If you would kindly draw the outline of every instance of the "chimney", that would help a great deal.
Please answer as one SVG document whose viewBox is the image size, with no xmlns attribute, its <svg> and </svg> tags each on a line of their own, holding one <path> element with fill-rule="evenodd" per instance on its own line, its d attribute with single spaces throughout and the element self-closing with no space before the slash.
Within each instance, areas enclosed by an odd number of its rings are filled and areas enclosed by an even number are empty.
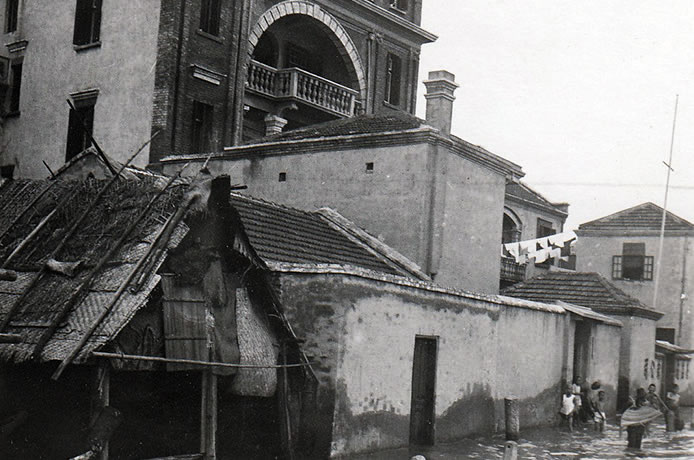
<svg viewBox="0 0 694 460">
<path fill-rule="evenodd" d="M 423 82 L 427 91 L 425 95 L 426 101 L 426 123 L 440 130 L 443 135 L 450 135 L 451 126 L 453 103 L 455 99 L 454 92 L 459 85 L 455 82 L 455 75 L 445 70 L 429 71 L 428 79 Z"/>
</svg>

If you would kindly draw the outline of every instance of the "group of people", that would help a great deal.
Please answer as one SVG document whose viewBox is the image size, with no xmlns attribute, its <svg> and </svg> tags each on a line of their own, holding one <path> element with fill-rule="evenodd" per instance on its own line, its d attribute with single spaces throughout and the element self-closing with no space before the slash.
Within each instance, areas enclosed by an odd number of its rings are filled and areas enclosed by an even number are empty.
<svg viewBox="0 0 694 460">
<path fill-rule="evenodd" d="M 574 379 L 573 383 L 567 386 L 562 398 L 561 408 L 559 412 L 566 421 L 568 425 L 569 431 L 573 431 L 574 423 L 579 424 L 593 422 L 596 431 L 603 432 L 606 420 L 606 395 L 605 391 L 601 389 L 601 383 L 598 379 L 590 385 L 578 374 Z"/>
<path fill-rule="evenodd" d="M 643 436 L 647 431 L 649 422 L 664 415 L 668 431 L 678 431 L 684 429 L 684 422 L 680 415 L 680 406 L 679 402 L 680 398 L 678 385 L 674 384 L 671 389 L 666 395 L 664 402 L 656 392 L 656 384 L 650 384 L 647 392 L 642 388 L 637 389 L 635 397 L 630 399 L 631 406 L 622 414 L 621 425 L 627 427 L 628 443 L 628 447 L 640 449 Z"/>
</svg>

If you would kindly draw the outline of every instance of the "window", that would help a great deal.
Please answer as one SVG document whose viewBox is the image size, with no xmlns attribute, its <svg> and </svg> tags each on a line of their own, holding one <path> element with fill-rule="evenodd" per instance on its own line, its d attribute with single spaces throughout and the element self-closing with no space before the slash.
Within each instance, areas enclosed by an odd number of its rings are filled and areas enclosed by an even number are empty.
<svg viewBox="0 0 694 460">
<path fill-rule="evenodd" d="M 401 62 L 400 58 L 392 54 L 388 54 L 387 63 L 386 80 L 385 97 L 385 101 L 393 105 L 399 105 L 400 101 Z"/>
<path fill-rule="evenodd" d="M 552 223 L 544 219 L 538 218 L 537 221 L 536 234 L 536 238 L 541 238 L 549 236 L 555 234 L 556 232 L 553 227 Z M 544 262 L 535 264 L 536 266 L 540 266 L 547 267 L 553 263 L 553 259 L 549 258 Z"/>
<path fill-rule="evenodd" d="M 6 8 L 5 25 L 5 33 L 11 33 L 16 31 L 18 26 L 19 0 L 7 0 Z"/>
<path fill-rule="evenodd" d="M 219 36 L 220 14 L 220 0 L 201 0 L 200 26 L 200 30 L 215 36 Z"/>
<path fill-rule="evenodd" d="M 613 256 L 612 273 L 613 279 L 632 280 L 653 280 L 653 268 L 654 260 L 653 256 L 645 256 L 645 243 L 623 243 L 622 255 L 617 255 Z"/>
<path fill-rule="evenodd" d="M 75 110 L 70 108 L 67 140 L 66 157 L 66 162 L 70 160 L 85 149 L 91 146 L 91 141 L 93 132 L 94 114 L 94 108 L 96 101 L 96 96 L 82 99 L 78 99 L 74 101 Z"/>
<path fill-rule="evenodd" d="M 366 166 L 366 173 L 373 173 L 374 169 L 374 163 L 372 162 L 367 162 L 365 166 Z"/>
<path fill-rule="evenodd" d="M 407 11 L 408 7 L 408 0 L 391 0 L 390 5 L 393 8 L 397 9 L 401 11 Z"/>
<path fill-rule="evenodd" d="M 675 328 L 656 328 L 656 340 L 666 341 L 672 344 L 675 344 Z"/>
<path fill-rule="evenodd" d="M 279 174 L 278 181 L 281 182 L 285 182 L 287 178 L 287 173 L 285 172 L 280 172 Z"/>
<path fill-rule="evenodd" d="M 79 46 L 94 44 L 98 43 L 100 39 L 101 14 L 102 0 L 77 0 L 76 5 L 75 22 L 74 29 L 73 44 Z"/>
<path fill-rule="evenodd" d="M 192 152 L 204 152 L 210 150 L 211 146 L 212 134 L 213 110 L 213 106 L 197 101 L 193 101 L 193 119 L 192 142 Z"/>
<path fill-rule="evenodd" d="M 9 114 L 14 114 L 19 113 L 20 107 L 20 97 L 22 74 L 22 62 L 11 65 L 12 79 L 9 109 Z"/>
</svg>

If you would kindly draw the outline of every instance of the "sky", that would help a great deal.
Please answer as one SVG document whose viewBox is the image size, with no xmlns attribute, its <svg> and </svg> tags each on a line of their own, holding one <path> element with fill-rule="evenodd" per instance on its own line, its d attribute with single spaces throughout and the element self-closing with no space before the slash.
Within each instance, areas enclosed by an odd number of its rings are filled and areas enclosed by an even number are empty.
<svg viewBox="0 0 694 460">
<path fill-rule="evenodd" d="M 522 166 L 526 176 L 522 180 L 551 201 L 571 203 L 565 229 L 649 201 L 663 207 L 668 159 L 672 135 L 676 96 L 679 95 L 667 210 L 694 223 L 694 1 L 658 0 L 571 0 L 424 0 L 422 26 L 440 37 L 436 42 L 423 46 L 420 61 L 420 81 L 424 80 L 430 70 L 444 69 L 454 73 L 459 84 L 453 111 L 453 133 Z M 424 119 L 424 86 L 420 83 L 417 114 Z"/>
</svg>

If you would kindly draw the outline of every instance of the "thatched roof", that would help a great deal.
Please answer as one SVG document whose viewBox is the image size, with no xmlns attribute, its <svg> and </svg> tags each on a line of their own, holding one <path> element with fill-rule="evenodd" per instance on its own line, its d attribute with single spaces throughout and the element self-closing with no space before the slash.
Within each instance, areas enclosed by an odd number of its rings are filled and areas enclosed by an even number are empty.
<svg viewBox="0 0 694 460">
<path fill-rule="evenodd" d="M 109 181 L 91 179 L 70 181 L 58 179 L 50 181 L 20 180 L 6 182 L 0 188 L 0 262 L 3 268 L 16 271 L 16 281 L 0 281 L 0 324 L 3 332 L 19 334 L 24 338 L 20 344 L 0 344 L 0 361 L 22 362 L 32 358 L 42 361 L 61 360 L 68 356 L 103 311 L 116 297 L 116 292 L 138 264 L 142 262 L 142 272 L 133 278 L 131 283 L 76 356 L 78 362 L 87 358 L 90 352 L 113 338 L 143 305 L 159 280 L 156 271 L 166 256 L 166 248 L 176 246 L 186 233 L 186 226 L 180 223 L 155 252 L 150 250 L 157 234 L 182 201 L 187 184 L 173 185 L 161 194 L 147 210 L 149 203 L 162 189 L 161 177 L 115 181 L 101 197 L 97 196 Z M 68 268 L 66 275 L 55 270 L 55 264 L 46 264 L 51 259 Z M 125 234 L 131 223 L 137 223 L 129 234 Z M 84 217 L 70 234 L 71 229 L 84 213 Z M 76 268 L 70 262 L 80 262 Z"/>
</svg>

